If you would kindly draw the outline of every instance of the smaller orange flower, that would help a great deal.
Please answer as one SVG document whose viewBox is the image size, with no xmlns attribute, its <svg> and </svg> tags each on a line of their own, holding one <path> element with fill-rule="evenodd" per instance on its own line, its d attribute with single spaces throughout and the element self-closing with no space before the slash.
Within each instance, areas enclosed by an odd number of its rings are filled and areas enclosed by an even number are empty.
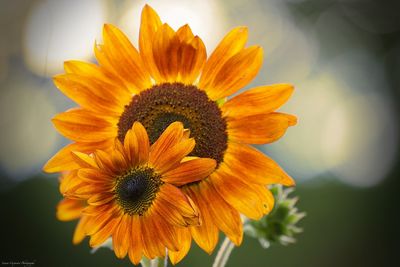
<svg viewBox="0 0 400 267">
<path fill-rule="evenodd" d="M 123 258 L 128 254 L 131 261 L 135 264 L 139 263 L 143 255 L 150 259 L 157 257 L 164 257 L 166 253 L 166 247 L 170 251 L 169 256 L 173 263 L 180 261 L 185 254 L 191 241 L 190 235 L 183 235 L 181 230 L 189 226 L 195 226 L 201 224 L 197 208 L 191 199 L 177 187 L 201 180 L 209 175 L 215 168 L 216 164 L 215 160 L 206 158 L 184 158 L 195 148 L 195 140 L 189 137 L 190 132 L 184 129 L 182 123 L 178 122 L 172 123 L 151 147 L 146 130 L 139 122 L 135 122 L 126 135 L 123 144 L 116 138 L 115 147 L 107 153 L 99 149 L 91 155 L 73 151 L 74 158 L 80 168 L 68 173 L 61 181 L 60 190 L 67 198 L 59 204 L 57 216 L 62 220 L 81 218 L 75 232 L 74 243 L 82 241 L 82 232 L 90 236 L 90 246 L 97 247 L 111 237 L 115 254 L 119 258 Z"/>
</svg>

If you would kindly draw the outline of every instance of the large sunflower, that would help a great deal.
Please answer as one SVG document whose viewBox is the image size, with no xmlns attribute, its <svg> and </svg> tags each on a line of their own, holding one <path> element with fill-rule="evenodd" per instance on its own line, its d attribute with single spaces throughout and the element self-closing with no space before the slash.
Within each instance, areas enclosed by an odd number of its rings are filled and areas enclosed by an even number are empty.
<svg viewBox="0 0 400 267">
<path fill-rule="evenodd" d="M 193 225 L 200 225 L 200 220 L 198 210 L 192 200 L 183 193 L 178 187 L 190 183 L 197 182 L 209 175 L 214 169 L 216 165 L 215 160 L 206 158 L 184 159 L 193 149 L 195 145 L 194 139 L 188 136 L 189 131 L 184 131 L 183 124 L 179 122 L 172 123 L 151 146 L 145 128 L 136 121 L 125 136 L 123 144 L 117 139 L 114 147 L 107 153 L 101 150 L 96 150 L 91 156 L 80 152 L 73 152 L 74 158 L 80 168 L 63 178 L 63 194 L 68 198 L 59 203 L 57 217 L 63 220 L 69 220 L 81 217 L 74 235 L 74 243 L 80 242 L 85 235 L 90 235 L 90 245 L 95 248 L 105 242 L 108 238 L 112 237 L 113 250 L 118 258 L 123 258 L 128 254 L 131 261 L 135 264 L 139 263 L 143 255 L 150 259 L 165 256 L 167 248 L 170 252 L 170 258 L 174 263 L 182 258 L 180 251 L 184 251 L 191 243 L 190 235 L 178 230 Z"/>
<path fill-rule="evenodd" d="M 49 172 L 56 172 L 78 168 L 71 152 L 75 150 L 91 153 L 96 149 L 106 149 L 116 136 L 121 142 L 135 121 L 141 122 L 147 130 L 152 144 L 172 121 L 181 121 L 197 142 L 190 156 L 216 159 L 217 168 L 208 178 L 182 187 L 198 206 L 202 216 L 202 226 L 190 227 L 191 235 L 200 247 L 211 254 L 218 240 L 218 231 L 222 230 L 237 246 L 242 242 L 242 225 L 240 213 L 252 219 L 258 219 L 271 210 L 274 200 L 266 185 L 278 183 L 289 186 L 295 183 L 274 161 L 248 144 L 268 144 L 281 137 L 288 127 L 296 124 L 296 117 L 275 111 L 292 95 L 293 86 L 286 84 L 263 86 L 250 89 L 226 101 L 225 99 L 249 83 L 257 74 L 262 64 L 263 54 L 259 46 L 245 47 L 247 39 L 247 29 L 243 27 L 236 28 L 229 32 L 207 59 L 205 46 L 199 36 L 194 36 L 189 26 L 185 25 L 175 31 L 167 24 L 163 24 L 154 10 L 146 5 L 142 12 L 139 41 L 140 53 L 119 29 L 111 25 L 104 25 L 102 45 L 95 45 L 95 55 L 100 65 L 75 61 L 65 62 L 65 73 L 54 78 L 56 86 L 81 107 L 56 115 L 53 121 L 58 131 L 75 142 L 61 149 L 46 165 L 44 169 Z"/>
</svg>

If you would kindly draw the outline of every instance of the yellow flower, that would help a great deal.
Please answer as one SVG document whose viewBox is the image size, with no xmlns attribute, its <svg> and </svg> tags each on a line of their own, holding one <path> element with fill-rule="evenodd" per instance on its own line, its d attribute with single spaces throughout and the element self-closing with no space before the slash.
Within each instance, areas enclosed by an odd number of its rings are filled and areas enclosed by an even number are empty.
<svg viewBox="0 0 400 267">
<path fill-rule="evenodd" d="M 214 169 L 216 165 L 215 160 L 206 158 L 182 159 L 193 150 L 195 143 L 194 139 L 189 137 L 189 132 L 183 129 L 182 123 L 178 122 L 172 123 L 151 146 L 145 128 L 136 121 L 125 136 L 124 144 L 117 140 L 114 147 L 108 152 L 96 150 L 92 156 L 78 152 L 73 152 L 75 160 L 80 168 L 72 172 L 73 174 L 62 179 L 62 191 L 67 198 L 58 205 L 57 217 L 62 220 L 69 220 L 81 218 L 74 235 L 74 243 L 80 242 L 85 234 L 91 236 L 90 245 L 96 247 L 104 243 L 108 238 L 112 237 L 113 248 L 117 258 L 123 258 L 128 254 L 133 264 L 139 264 L 143 254 L 148 258 L 165 257 L 166 247 L 170 252 L 171 261 L 175 263 L 183 257 L 180 251 L 189 246 L 191 242 L 190 235 L 179 230 L 186 227 L 201 224 L 196 204 L 177 187 L 190 183 L 197 182 L 209 175 Z"/>
<path fill-rule="evenodd" d="M 297 121 L 295 116 L 275 111 L 285 103 L 293 92 L 293 86 L 286 84 L 263 86 L 250 89 L 226 101 L 224 100 L 249 83 L 257 74 L 262 64 L 263 54 L 259 46 L 245 47 L 247 39 L 247 29 L 243 27 L 234 28 L 225 36 L 212 54 L 207 58 L 205 46 L 199 36 L 194 36 L 189 26 L 185 25 L 175 31 L 167 24 L 163 24 L 154 10 L 146 5 L 142 12 L 139 41 L 140 53 L 119 29 L 111 25 L 104 25 L 103 44 L 95 44 L 95 55 L 100 65 L 75 61 L 65 62 L 66 73 L 53 78 L 57 87 L 81 107 L 57 115 L 53 120 L 56 127 L 63 135 L 75 141 L 56 154 L 43 168 L 49 173 L 76 169 L 78 166 L 70 152 L 75 150 L 91 153 L 97 149 L 107 149 L 116 137 L 122 142 L 135 120 L 141 122 L 148 132 L 152 144 L 170 123 L 180 120 L 197 142 L 190 156 L 215 159 L 218 165 L 215 171 L 206 179 L 182 186 L 182 190 L 190 196 L 199 208 L 202 218 L 202 225 L 181 230 L 185 236 L 189 233 L 201 248 L 211 254 L 217 243 L 219 230 L 223 231 L 237 246 L 241 243 L 243 234 L 240 213 L 252 219 L 259 219 L 273 208 L 274 198 L 265 185 L 274 184 L 293 185 L 294 181 L 271 159 L 249 145 L 270 143 L 280 138 L 289 126 L 295 125 Z M 181 254 L 187 253 L 188 247 Z"/>
</svg>

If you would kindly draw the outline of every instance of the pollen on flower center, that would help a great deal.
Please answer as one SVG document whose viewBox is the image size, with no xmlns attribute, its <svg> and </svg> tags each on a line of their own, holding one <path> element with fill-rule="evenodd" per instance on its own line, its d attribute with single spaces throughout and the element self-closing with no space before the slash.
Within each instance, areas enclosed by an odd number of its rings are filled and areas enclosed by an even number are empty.
<svg viewBox="0 0 400 267">
<path fill-rule="evenodd" d="M 124 175 L 120 177 L 118 177 L 115 191 L 118 203 L 123 208 L 124 212 L 133 215 L 137 214 L 142 216 L 146 210 L 151 206 L 152 202 L 155 198 L 161 184 L 160 175 L 154 172 L 154 170 L 148 167 L 139 167 L 130 171 Z"/>
<path fill-rule="evenodd" d="M 165 129 L 173 122 L 178 121 L 182 122 L 185 128 L 190 129 L 191 135 L 196 141 L 196 146 L 190 155 L 193 156 L 211 158 L 215 159 L 218 163 L 222 162 L 227 145 L 226 121 L 222 116 L 221 111 L 215 102 L 209 99 L 205 92 L 192 85 L 185 85 L 181 83 L 165 83 L 157 85 L 134 96 L 130 104 L 126 106 L 124 111 L 120 118 L 118 125 L 118 137 L 122 142 L 126 133 L 132 126 L 135 121 L 141 122 L 146 129 L 149 135 L 150 142 L 154 143 Z"/>
</svg>

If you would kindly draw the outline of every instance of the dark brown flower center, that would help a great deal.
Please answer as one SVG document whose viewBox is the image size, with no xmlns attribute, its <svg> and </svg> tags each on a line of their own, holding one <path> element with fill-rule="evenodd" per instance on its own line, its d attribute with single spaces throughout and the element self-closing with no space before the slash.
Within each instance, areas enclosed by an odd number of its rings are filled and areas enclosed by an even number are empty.
<svg viewBox="0 0 400 267">
<path fill-rule="evenodd" d="M 126 106 L 124 111 L 120 118 L 118 125 L 118 138 L 122 142 L 127 132 L 132 126 L 135 121 L 141 122 L 147 130 L 151 143 L 155 142 L 161 134 L 172 122 L 179 121 L 183 123 L 185 128 L 190 129 L 191 135 L 196 141 L 196 146 L 190 155 L 193 156 L 215 159 L 218 163 L 222 162 L 227 143 L 226 121 L 222 116 L 221 111 L 216 103 L 208 98 L 205 92 L 192 85 L 185 85 L 181 83 L 166 83 L 157 85 L 134 96 L 130 104 Z"/>
<path fill-rule="evenodd" d="M 115 192 L 117 201 L 123 209 L 125 213 L 132 215 L 143 215 L 151 205 L 156 196 L 156 194 L 159 190 L 159 188 L 163 183 L 160 179 L 160 175 L 154 172 L 154 170 L 148 167 L 139 167 L 129 171 L 129 172 L 124 175 L 117 178 L 117 182 Z"/>
</svg>

